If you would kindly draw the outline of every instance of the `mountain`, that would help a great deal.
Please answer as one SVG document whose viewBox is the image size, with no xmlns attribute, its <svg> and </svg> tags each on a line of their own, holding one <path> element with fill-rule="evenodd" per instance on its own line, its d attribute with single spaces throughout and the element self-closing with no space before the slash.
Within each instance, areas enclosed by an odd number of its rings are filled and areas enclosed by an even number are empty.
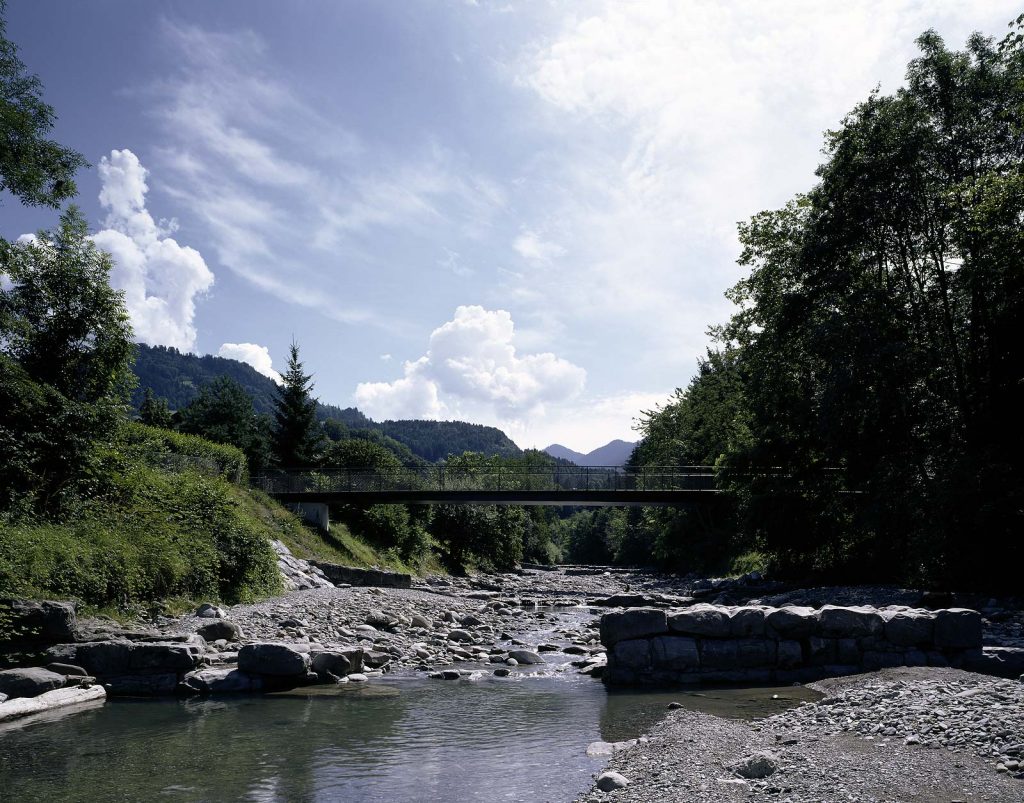
<svg viewBox="0 0 1024 803">
<path fill-rule="evenodd" d="M 238 382 L 253 399 L 256 413 L 272 414 L 277 384 L 244 362 L 216 356 L 184 353 L 172 347 L 138 344 L 137 358 L 133 370 L 139 380 L 132 397 L 133 408 L 138 409 L 147 387 L 158 397 L 166 399 L 171 410 L 183 409 L 198 395 L 200 388 L 220 376 L 227 376 Z M 434 462 L 469 450 L 489 455 L 518 456 L 522 451 L 499 429 L 465 422 L 415 420 L 375 422 L 353 407 L 343 408 L 322 402 L 318 404 L 317 418 L 322 421 L 332 419 L 345 425 L 351 436 L 373 440 L 388 446 L 389 438 L 404 444 L 415 456 Z M 393 449 L 400 458 L 399 450 Z"/>
<path fill-rule="evenodd" d="M 625 465 L 636 444 L 617 439 L 586 454 L 581 453 L 559 444 L 553 444 L 542 450 L 553 457 L 571 461 L 580 466 L 620 466 Z"/>
<path fill-rule="evenodd" d="M 493 427 L 456 421 L 410 420 L 388 420 L 377 425 L 384 434 L 406 444 L 417 455 L 434 463 L 451 455 L 459 455 L 467 451 L 506 457 L 520 456 L 523 451 L 501 430 Z"/>
<path fill-rule="evenodd" d="M 211 355 L 199 355 L 184 353 L 173 347 L 155 346 L 139 343 L 137 357 L 133 370 L 139 380 L 132 397 L 133 408 L 138 409 L 147 387 L 151 388 L 155 396 L 165 398 L 171 411 L 186 407 L 198 394 L 202 386 L 221 376 L 227 376 L 237 381 L 253 399 L 255 411 L 259 414 L 272 414 L 277 385 L 273 380 L 258 372 L 248 364 L 232 359 Z M 356 408 L 343 408 L 320 402 L 317 413 L 318 420 L 334 419 L 353 429 L 372 428 L 375 424 Z"/>
</svg>

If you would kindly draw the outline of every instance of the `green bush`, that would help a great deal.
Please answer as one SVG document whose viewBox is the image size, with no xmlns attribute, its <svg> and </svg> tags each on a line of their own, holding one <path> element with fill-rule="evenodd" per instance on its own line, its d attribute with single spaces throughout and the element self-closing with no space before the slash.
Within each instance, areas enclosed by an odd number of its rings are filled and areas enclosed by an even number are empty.
<svg viewBox="0 0 1024 803">
<path fill-rule="evenodd" d="M 94 498 L 78 502 L 73 516 L 52 523 L 24 520 L 0 525 L 0 596 L 48 596 L 76 598 L 94 606 L 123 606 L 175 596 L 245 601 L 281 591 L 281 583 L 270 541 L 285 524 L 265 510 L 269 502 L 229 480 L 244 478 L 245 458 L 239 450 L 139 425 L 125 426 L 103 454 L 97 471 L 99 492 Z M 174 457 L 186 458 L 172 472 L 163 467 Z"/>
<path fill-rule="evenodd" d="M 247 461 L 243 451 L 233 446 L 212 442 L 197 436 L 180 433 L 132 422 L 124 424 L 119 428 L 107 455 L 109 459 L 129 465 L 141 463 L 152 467 L 173 470 L 190 469 L 206 475 L 219 475 L 234 483 L 241 483 L 247 478 Z"/>
</svg>

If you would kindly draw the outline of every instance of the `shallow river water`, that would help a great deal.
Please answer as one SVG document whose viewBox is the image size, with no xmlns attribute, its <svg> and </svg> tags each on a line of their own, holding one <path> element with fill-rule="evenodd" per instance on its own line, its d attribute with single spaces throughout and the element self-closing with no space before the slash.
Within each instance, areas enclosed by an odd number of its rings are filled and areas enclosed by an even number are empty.
<svg viewBox="0 0 1024 803">
<path fill-rule="evenodd" d="M 0 798 L 4 801 L 373 801 L 567 801 L 586 789 L 605 760 L 586 757 L 586 746 L 595 740 L 615 741 L 637 737 L 664 715 L 668 701 L 726 716 L 759 716 L 808 698 L 809 692 L 800 688 L 609 693 L 600 682 L 580 676 L 558 673 L 503 679 L 483 675 L 477 680 L 448 681 L 384 677 L 366 684 L 309 688 L 274 695 L 206 700 L 112 700 L 103 705 L 47 721 L 33 721 L 0 730 Z"/>
</svg>

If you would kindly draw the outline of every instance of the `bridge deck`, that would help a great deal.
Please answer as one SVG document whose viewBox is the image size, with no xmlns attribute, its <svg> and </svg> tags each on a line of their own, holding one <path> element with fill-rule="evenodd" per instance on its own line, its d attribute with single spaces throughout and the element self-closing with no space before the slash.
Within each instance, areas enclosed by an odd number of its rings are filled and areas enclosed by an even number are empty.
<svg viewBox="0 0 1024 803">
<path fill-rule="evenodd" d="M 508 504 L 534 506 L 656 506 L 689 504 L 708 501 L 720 492 L 716 489 L 640 490 L 587 490 L 573 489 L 551 490 L 440 490 L 432 490 L 300 491 L 270 491 L 272 496 L 282 502 L 291 503 L 307 502 L 364 506 L 379 504 Z"/>
</svg>

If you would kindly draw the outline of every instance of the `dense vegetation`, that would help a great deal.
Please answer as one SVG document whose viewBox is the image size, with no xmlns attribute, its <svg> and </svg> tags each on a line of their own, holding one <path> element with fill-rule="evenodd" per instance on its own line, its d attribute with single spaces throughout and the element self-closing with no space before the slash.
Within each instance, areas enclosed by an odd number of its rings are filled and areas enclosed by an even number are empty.
<svg viewBox="0 0 1024 803">
<path fill-rule="evenodd" d="M 514 457 L 521 454 L 521 450 L 499 429 L 488 426 L 457 421 L 389 420 L 378 425 L 384 434 L 409 446 L 414 454 L 431 462 L 442 460 L 451 455 L 459 455 L 465 452 L 473 452 L 504 457 Z"/>
<path fill-rule="evenodd" d="M 500 430 L 492 427 L 455 421 L 389 421 L 376 423 L 355 408 L 343 408 L 317 401 L 316 418 L 323 423 L 326 436 L 335 441 L 349 436 L 368 439 L 386 446 L 402 460 L 422 459 L 433 462 L 470 451 L 491 455 L 516 456 L 521 450 Z M 171 411 L 183 411 L 195 402 L 203 390 L 216 381 L 232 380 L 251 397 L 253 409 L 257 415 L 273 415 L 277 395 L 277 384 L 245 363 L 211 355 L 199 356 L 182 352 L 172 347 L 140 345 L 133 371 L 138 380 L 132 396 L 132 406 L 140 411 L 147 391 L 156 399 L 163 399 Z"/>
<path fill-rule="evenodd" d="M 951 52 L 933 31 L 917 40 L 922 54 L 909 65 L 906 87 L 887 97 L 876 91 L 828 134 L 818 184 L 779 210 L 762 212 L 740 227 L 743 264 L 751 273 L 729 293 L 739 309 L 728 323 L 713 330 L 717 343 L 688 387 L 645 419 L 634 463 L 715 463 L 732 503 L 711 522 L 683 522 L 674 534 L 654 526 L 648 533 L 655 553 L 676 550 L 683 562 L 717 529 L 734 556 L 754 547 L 783 574 L 816 573 L 830 578 L 1010 588 L 1018 579 L 1004 548 L 1024 531 L 1024 392 L 1021 327 L 1024 317 L 1024 50 L 1017 35 L 999 44 L 975 34 L 963 52 Z"/>
</svg>

